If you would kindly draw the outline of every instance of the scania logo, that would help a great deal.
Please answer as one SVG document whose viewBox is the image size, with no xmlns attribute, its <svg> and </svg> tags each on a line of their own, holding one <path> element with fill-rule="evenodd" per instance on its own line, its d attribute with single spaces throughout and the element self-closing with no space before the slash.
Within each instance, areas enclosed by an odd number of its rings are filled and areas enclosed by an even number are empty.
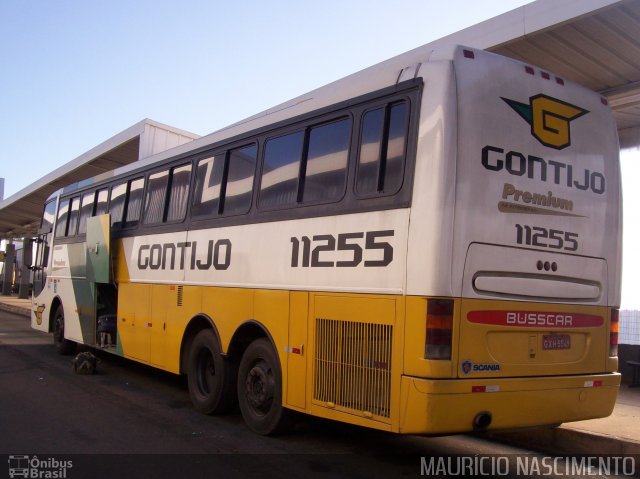
<svg viewBox="0 0 640 479">
<path fill-rule="evenodd" d="M 531 133 L 539 142 L 548 147 L 560 150 L 565 148 L 571 144 L 570 131 L 570 122 L 588 113 L 589 111 L 566 102 L 541 94 L 529 97 L 529 104 L 522 103 L 517 101 L 501 97 L 511 108 L 531 126 Z"/>
<path fill-rule="evenodd" d="M 500 372 L 501 368 L 499 363 L 475 363 L 468 359 L 461 362 L 461 368 L 463 375 L 467 375 L 474 372 Z"/>
</svg>

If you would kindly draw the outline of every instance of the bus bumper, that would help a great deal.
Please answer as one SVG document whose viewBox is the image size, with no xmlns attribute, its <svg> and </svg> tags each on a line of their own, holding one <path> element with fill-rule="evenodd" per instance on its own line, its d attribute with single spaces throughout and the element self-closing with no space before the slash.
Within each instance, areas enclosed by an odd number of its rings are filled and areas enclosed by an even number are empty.
<svg viewBox="0 0 640 479">
<path fill-rule="evenodd" d="M 468 432 L 479 428 L 473 424 L 483 414 L 490 414 L 490 423 L 482 430 L 489 430 L 547 425 L 609 416 L 615 405 L 621 377 L 619 373 L 608 374 L 533 378 L 496 378 L 440 380 L 403 376 L 401 386 L 401 404 L 399 432 L 409 434 L 442 434 Z M 486 423 L 487 415 L 482 418 Z"/>
</svg>

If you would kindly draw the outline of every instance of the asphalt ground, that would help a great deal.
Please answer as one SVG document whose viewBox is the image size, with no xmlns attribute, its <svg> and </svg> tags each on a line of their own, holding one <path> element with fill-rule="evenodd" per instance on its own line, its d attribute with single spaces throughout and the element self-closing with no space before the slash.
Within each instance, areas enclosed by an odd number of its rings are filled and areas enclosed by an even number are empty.
<svg viewBox="0 0 640 479">
<path fill-rule="evenodd" d="M 261 478 L 299 476 L 306 478 L 348 477 L 359 478 L 382 477 L 416 477 L 427 471 L 434 477 L 451 477 L 452 469 L 428 471 L 427 466 L 452 455 L 467 459 L 484 457 L 482 465 L 466 470 L 468 474 L 482 472 L 505 477 L 538 477 L 523 475 L 517 468 L 518 462 L 551 459 L 527 449 L 497 443 L 480 436 L 454 436 L 430 438 L 397 435 L 301 416 L 293 433 L 278 437 L 262 437 L 248 431 L 238 413 L 221 416 L 203 416 L 191 408 L 185 379 L 105 353 L 98 353 L 98 366 L 96 375 L 74 375 L 70 356 L 58 356 L 51 343 L 51 335 L 32 330 L 26 317 L 0 311 L 0 455 L 5 454 L 8 473 L 20 456 L 26 456 L 42 472 L 59 472 L 59 476 L 41 475 L 37 477 L 119 477 L 154 477 Z M 70 460 L 70 468 L 57 467 Z M 4 469 L 0 463 L 0 478 Z"/>
</svg>

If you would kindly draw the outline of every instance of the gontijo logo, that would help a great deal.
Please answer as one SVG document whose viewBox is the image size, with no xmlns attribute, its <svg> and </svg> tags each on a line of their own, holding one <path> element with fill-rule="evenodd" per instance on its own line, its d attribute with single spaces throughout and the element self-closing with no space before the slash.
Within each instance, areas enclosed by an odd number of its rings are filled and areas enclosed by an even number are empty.
<svg viewBox="0 0 640 479">
<path fill-rule="evenodd" d="M 523 103 L 502 97 L 501 98 L 531 126 L 531 134 L 543 145 L 560 150 L 571 144 L 570 133 L 570 122 L 588 113 L 589 111 L 566 102 L 541 94 L 529 97 L 529 104 Z"/>
</svg>

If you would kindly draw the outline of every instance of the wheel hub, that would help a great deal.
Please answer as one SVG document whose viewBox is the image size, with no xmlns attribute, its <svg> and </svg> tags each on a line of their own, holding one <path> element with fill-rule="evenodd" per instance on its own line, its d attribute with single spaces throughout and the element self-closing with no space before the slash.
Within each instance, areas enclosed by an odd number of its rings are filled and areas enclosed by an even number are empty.
<svg viewBox="0 0 640 479">
<path fill-rule="evenodd" d="M 247 398 L 250 405 L 254 408 L 263 411 L 268 409 L 271 400 L 273 396 L 273 382 L 267 372 L 261 364 L 256 364 L 249 372 L 247 376 L 246 383 Z"/>
</svg>

